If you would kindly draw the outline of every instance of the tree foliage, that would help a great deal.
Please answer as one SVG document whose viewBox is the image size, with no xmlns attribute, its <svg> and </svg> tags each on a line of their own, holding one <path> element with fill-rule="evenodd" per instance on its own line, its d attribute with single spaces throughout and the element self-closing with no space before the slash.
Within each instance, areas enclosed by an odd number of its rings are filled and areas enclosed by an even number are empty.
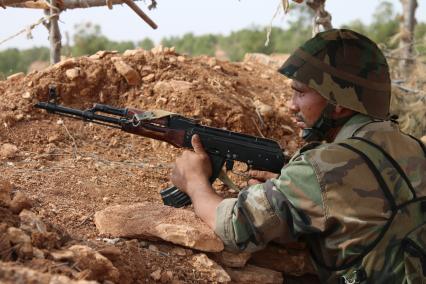
<svg viewBox="0 0 426 284">
<path fill-rule="evenodd" d="M 276 53 L 290 53 L 302 43 L 311 37 L 312 11 L 303 5 L 295 5 L 287 17 L 290 17 L 287 29 L 272 27 L 269 34 L 269 44 L 265 45 L 268 32 L 264 27 L 255 26 L 232 32 L 228 35 L 213 34 L 199 35 L 188 33 L 182 36 L 167 37 L 161 40 L 161 44 L 169 47 L 174 46 L 177 52 L 192 55 L 204 55 L 215 56 L 219 51 L 227 56 L 230 60 L 237 61 L 242 59 L 245 53 L 254 52 L 259 52 L 267 54 Z M 93 54 L 100 50 L 116 50 L 120 52 L 138 47 L 150 50 L 155 44 L 150 38 L 143 38 L 136 42 L 128 41 L 111 41 L 103 34 L 99 26 L 91 23 L 84 23 L 76 26 L 73 39 L 74 45 L 68 48 L 66 54 L 68 56 L 77 56 Z M 396 39 L 399 32 L 399 19 L 391 3 L 387 1 L 381 1 L 374 12 L 372 23 L 365 24 L 359 20 L 353 21 L 342 27 L 350 28 L 368 36 L 375 41 L 390 49 L 396 48 L 398 43 Z M 0 79 L 13 73 L 26 71 L 31 62 L 38 60 L 48 61 L 50 51 L 45 47 L 37 47 L 25 50 L 9 49 L 0 52 Z M 415 50 L 420 55 L 426 56 L 426 23 L 418 23 L 415 32 Z"/>
</svg>

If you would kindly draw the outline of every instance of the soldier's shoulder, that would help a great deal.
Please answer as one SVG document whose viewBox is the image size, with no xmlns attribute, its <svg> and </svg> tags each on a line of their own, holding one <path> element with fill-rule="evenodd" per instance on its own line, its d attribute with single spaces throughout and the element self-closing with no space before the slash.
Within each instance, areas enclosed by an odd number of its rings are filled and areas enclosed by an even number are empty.
<svg viewBox="0 0 426 284">
<path fill-rule="evenodd" d="M 316 145 L 310 145 L 311 143 L 301 148 L 300 152 L 300 157 L 295 159 L 304 159 L 312 163 L 316 161 L 320 161 L 330 163 L 337 163 L 345 161 L 353 156 L 353 153 L 347 149 L 343 147 L 337 143 L 316 143 Z"/>
</svg>

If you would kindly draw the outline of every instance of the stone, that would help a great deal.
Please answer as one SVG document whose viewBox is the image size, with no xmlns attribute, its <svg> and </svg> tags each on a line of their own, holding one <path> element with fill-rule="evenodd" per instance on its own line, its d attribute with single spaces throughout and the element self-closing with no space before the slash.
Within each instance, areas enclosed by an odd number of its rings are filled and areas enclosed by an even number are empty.
<svg viewBox="0 0 426 284">
<path fill-rule="evenodd" d="M 195 270 L 204 274 L 208 275 L 210 281 L 215 282 L 222 283 L 226 283 L 231 281 L 231 277 L 228 274 L 222 267 L 212 260 L 207 257 L 207 255 L 200 253 L 202 254 L 197 254 L 192 257 L 191 262 Z"/>
<path fill-rule="evenodd" d="M 74 255 L 74 254 L 72 251 L 68 250 L 59 250 L 57 251 L 51 251 L 50 254 L 53 259 L 57 261 L 68 261 L 73 259 Z"/>
<path fill-rule="evenodd" d="M 264 103 L 258 100 L 255 100 L 253 104 L 262 117 L 271 117 L 273 114 L 273 109 L 271 106 Z"/>
<path fill-rule="evenodd" d="M 227 268 L 226 270 L 233 282 L 238 283 L 245 283 L 249 284 L 254 283 L 270 284 L 274 284 L 283 283 L 283 278 L 282 273 L 269 269 L 259 267 L 251 265 L 247 265 L 245 268 L 239 269 Z"/>
<path fill-rule="evenodd" d="M 49 273 L 43 273 L 23 266 L 18 264 L 10 263 L 4 265 L 0 261 L 0 267 L 1 283 L 21 283 L 44 284 L 48 283 L 53 284 L 95 284 L 100 282 L 95 281 L 79 280 L 73 280 L 68 277 L 64 275 L 60 275 Z"/>
<path fill-rule="evenodd" d="M 171 92 L 172 93 L 186 93 L 190 91 L 192 87 L 193 86 L 191 82 L 184 81 L 180 80 L 172 80 L 168 81 L 159 81 L 154 85 L 153 89 L 154 93 L 159 94 L 163 94 L 169 96 Z"/>
<path fill-rule="evenodd" d="M 207 64 L 209 67 L 213 67 L 217 65 L 217 61 L 216 58 L 212 57 L 211 57 L 207 60 Z"/>
<path fill-rule="evenodd" d="M 189 249 L 187 249 L 180 247 L 177 247 L 173 248 L 170 252 L 171 254 L 179 256 L 188 256 L 193 254 L 193 251 Z"/>
<path fill-rule="evenodd" d="M 69 58 L 64 60 L 63 60 L 59 62 L 52 66 L 51 67 L 51 68 L 56 69 L 64 68 L 68 68 L 72 67 L 77 64 L 77 59 L 73 58 Z"/>
<path fill-rule="evenodd" d="M 1 206 L 9 208 L 11 201 L 11 194 L 13 187 L 11 183 L 7 181 L 3 180 L 0 180 L 0 208 Z"/>
<path fill-rule="evenodd" d="M 79 68 L 74 68 L 66 70 L 65 74 L 69 80 L 73 81 L 74 80 L 78 78 L 79 76 L 80 78 L 81 73 L 81 69 Z"/>
<path fill-rule="evenodd" d="M 38 259 L 45 259 L 45 255 L 43 251 L 35 247 L 32 248 L 33 252 L 33 256 Z"/>
<path fill-rule="evenodd" d="M 149 83 L 154 81 L 155 79 L 155 74 L 151 74 L 153 73 L 149 74 L 143 77 L 142 80 L 145 83 Z"/>
<path fill-rule="evenodd" d="M 255 252 L 250 259 L 250 263 L 256 265 L 260 267 L 269 268 L 278 271 L 283 272 L 288 275 L 298 276 L 309 273 L 314 274 L 316 273 L 312 265 L 310 258 L 309 253 L 307 249 L 287 249 L 277 245 L 269 244 L 265 249 Z"/>
<path fill-rule="evenodd" d="M 112 58 L 113 63 L 118 73 L 120 73 L 125 79 L 129 85 L 137 85 L 141 82 L 141 78 L 138 72 L 126 63 L 121 59 L 117 57 L 113 57 L 115 58 Z"/>
<path fill-rule="evenodd" d="M 94 220 L 96 226 L 100 234 L 104 234 L 115 237 L 130 238 L 153 239 L 160 239 L 183 246 L 203 251 L 214 252 L 222 251 L 224 247 L 223 243 L 217 235 L 200 219 L 191 210 L 180 209 L 160 204 L 146 203 L 138 203 L 130 205 L 115 205 L 95 213 Z"/>
<path fill-rule="evenodd" d="M 129 57 L 133 57 L 139 54 L 143 54 L 144 52 L 144 50 L 142 49 L 135 49 L 133 50 L 125 50 L 123 54 L 123 56 Z"/>
<path fill-rule="evenodd" d="M 161 269 L 158 269 L 156 270 L 150 274 L 150 276 L 153 280 L 158 281 L 161 279 Z"/>
<path fill-rule="evenodd" d="M 425 145 L 426 143 L 426 135 L 422 137 L 421 136 L 421 140 Z"/>
<path fill-rule="evenodd" d="M 31 92 L 28 91 L 26 92 L 22 95 L 22 98 L 27 99 L 31 99 L 32 97 L 32 96 Z"/>
<path fill-rule="evenodd" d="M 32 259 L 34 255 L 33 254 L 33 248 L 30 242 L 24 242 L 26 243 L 21 243 L 16 246 L 15 251 L 19 259 Z"/>
<path fill-rule="evenodd" d="M 114 261 L 119 259 L 121 254 L 121 250 L 117 247 L 113 246 L 107 246 L 99 250 L 98 251 L 98 252 L 109 259 L 109 260 Z"/>
<path fill-rule="evenodd" d="M 21 191 L 17 191 L 10 204 L 10 208 L 13 213 L 18 214 L 24 209 L 29 209 L 31 208 L 33 204 L 31 200 L 23 193 Z"/>
<path fill-rule="evenodd" d="M 10 241 L 12 244 L 16 244 L 31 243 L 31 237 L 28 235 L 22 230 L 18 228 L 13 227 L 9 227 L 7 230 L 8 237 Z"/>
<path fill-rule="evenodd" d="M 91 248 L 87 246 L 81 245 L 73 245 L 68 249 L 74 253 L 73 260 L 76 264 L 79 269 L 83 270 L 87 270 L 89 274 L 86 279 L 93 280 L 97 280 L 101 282 L 107 280 L 115 282 L 118 282 L 119 278 L 119 270 L 113 266 L 112 262 L 107 258 Z"/>
<path fill-rule="evenodd" d="M 7 225 L 4 223 L 0 223 L 0 261 L 10 261 L 12 258 L 12 246 L 7 233 Z"/>
<path fill-rule="evenodd" d="M 99 51 L 89 57 L 89 58 L 97 60 L 95 59 L 101 59 L 105 57 L 107 55 L 112 54 L 116 54 L 119 52 L 117 51 L 108 51 L 103 50 Z"/>
<path fill-rule="evenodd" d="M 19 80 L 25 77 L 25 73 L 21 72 L 17 73 L 11 75 L 7 77 L 7 80 Z"/>
<path fill-rule="evenodd" d="M 177 59 L 178 62 L 182 62 L 181 63 L 186 61 L 186 58 L 183 56 L 178 56 Z"/>
<path fill-rule="evenodd" d="M 237 268 L 241 268 L 245 266 L 247 262 L 250 258 L 251 257 L 251 253 L 246 252 L 236 253 L 226 251 L 222 251 L 222 252 L 214 254 L 214 259 L 222 265 L 223 265 L 227 267 Z"/>
<path fill-rule="evenodd" d="M 7 159 L 15 157 L 18 151 L 18 150 L 17 146 L 9 143 L 5 143 L 0 146 L 0 159 Z"/>
<path fill-rule="evenodd" d="M 47 232 L 47 228 L 43 221 L 34 213 L 26 209 L 23 209 L 20 213 L 19 215 L 21 222 L 20 228 L 24 230 L 29 232 L 33 231 L 45 233 Z"/>
<path fill-rule="evenodd" d="M 161 275 L 160 282 L 163 283 L 168 283 L 173 280 L 173 272 L 169 270 L 162 272 Z"/>
</svg>

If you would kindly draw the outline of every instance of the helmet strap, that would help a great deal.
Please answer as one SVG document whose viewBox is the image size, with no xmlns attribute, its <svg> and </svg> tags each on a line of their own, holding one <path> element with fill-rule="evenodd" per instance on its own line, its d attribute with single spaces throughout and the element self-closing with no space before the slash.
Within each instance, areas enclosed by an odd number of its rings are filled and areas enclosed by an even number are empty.
<svg viewBox="0 0 426 284">
<path fill-rule="evenodd" d="M 309 128 L 304 128 L 302 132 L 302 137 L 306 142 L 321 141 L 325 140 L 330 131 L 335 128 L 343 125 L 352 117 L 349 116 L 337 119 L 332 119 L 332 114 L 336 106 L 330 103 L 328 103 L 322 112 L 320 116 L 313 126 Z"/>
</svg>

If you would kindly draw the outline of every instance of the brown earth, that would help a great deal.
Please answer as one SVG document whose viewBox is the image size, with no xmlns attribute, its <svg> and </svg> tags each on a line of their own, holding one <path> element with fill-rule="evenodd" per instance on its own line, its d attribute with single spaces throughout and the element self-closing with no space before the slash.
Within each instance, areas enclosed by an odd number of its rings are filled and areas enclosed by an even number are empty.
<svg viewBox="0 0 426 284">
<path fill-rule="evenodd" d="M 68 59 L 41 71 L 34 71 L 25 76 L 18 75 L 0 82 L 0 138 L 0 164 L 3 182 L 0 187 L 0 283 L 48 283 L 59 274 L 65 276 L 54 283 L 73 283 L 79 280 L 94 280 L 106 283 L 136 283 L 160 281 L 164 283 L 209 282 L 209 276 L 194 270 L 190 260 L 195 251 L 189 250 L 185 253 L 172 253 L 177 246 L 170 243 L 131 239 L 108 239 L 98 233 L 93 221 L 94 213 L 113 205 L 141 202 L 162 203 L 158 191 L 170 185 L 168 176 L 171 164 L 180 151 L 166 144 L 94 124 L 48 114 L 33 107 L 36 102 L 46 100 L 49 85 L 55 84 L 60 94 L 60 103 L 75 108 L 86 108 L 97 102 L 123 107 L 135 107 L 143 110 L 162 109 L 198 119 L 202 124 L 275 139 L 290 155 L 300 144 L 296 129 L 289 117 L 286 103 L 290 96 L 289 82 L 271 68 L 255 62 L 231 63 L 203 56 L 193 58 L 176 54 L 173 49 L 157 49 L 150 51 L 139 50 L 126 52 L 122 55 L 109 52 L 99 52 L 93 56 Z M 92 268 L 93 264 L 64 253 L 63 248 L 73 247 L 80 254 L 100 261 L 98 267 Z M 215 187 L 222 196 L 232 196 L 236 193 L 217 181 Z M 129 69 L 121 74 L 117 70 L 116 61 L 122 61 Z M 237 181 L 239 186 L 244 186 L 244 182 L 240 177 Z"/>
</svg>

